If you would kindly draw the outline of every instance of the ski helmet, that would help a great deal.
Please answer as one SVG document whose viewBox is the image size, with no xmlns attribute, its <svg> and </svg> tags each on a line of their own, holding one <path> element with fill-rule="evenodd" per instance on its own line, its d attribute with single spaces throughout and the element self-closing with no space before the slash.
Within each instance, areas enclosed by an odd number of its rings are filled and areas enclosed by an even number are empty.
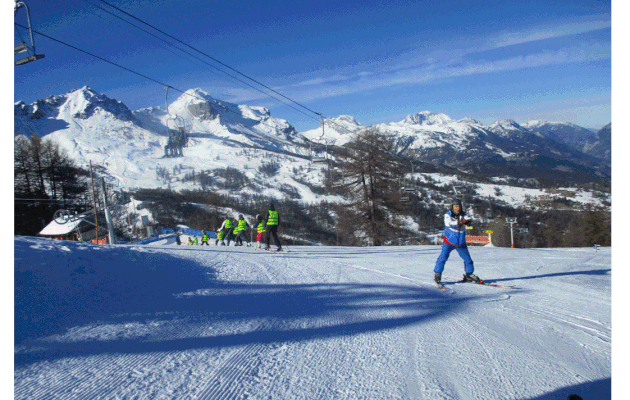
<svg viewBox="0 0 630 400">
<path fill-rule="evenodd" d="M 452 201 L 451 206 L 458 205 L 461 207 L 462 205 L 462 201 L 460 199 L 456 198 Z"/>
</svg>

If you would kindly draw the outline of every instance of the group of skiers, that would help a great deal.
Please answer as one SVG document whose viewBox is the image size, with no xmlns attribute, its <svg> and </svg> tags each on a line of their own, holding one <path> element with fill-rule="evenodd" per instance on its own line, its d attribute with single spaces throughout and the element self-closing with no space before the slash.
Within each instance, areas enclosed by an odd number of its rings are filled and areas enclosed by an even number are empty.
<svg viewBox="0 0 630 400">
<path fill-rule="evenodd" d="M 466 244 L 466 227 L 472 225 L 472 218 L 466 215 L 463 209 L 461 200 L 456 198 L 452 201 L 450 209 L 444 215 L 444 222 L 445 226 L 443 247 L 434 267 L 434 281 L 441 286 L 441 279 L 445 264 L 453 250 L 456 250 L 464 262 L 464 281 L 482 282 L 478 276 L 474 274 L 474 265 Z M 280 216 L 271 202 L 265 218 L 259 214 L 256 218 L 255 223 L 257 248 L 261 248 L 265 242 L 264 250 L 270 250 L 270 240 L 272 235 L 278 251 L 282 251 L 282 246 L 277 233 L 280 222 Z M 250 226 L 241 213 L 238 220 L 225 219 L 221 226 L 217 228 L 217 238 L 214 245 L 226 245 L 225 240 L 226 238 L 228 247 L 231 241 L 235 242 L 234 246 L 242 246 L 244 241 L 248 246 L 252 246 L 245 233 Z M 206 231 L 202 231 L 202 244 L 208 245 L 209 236 Z M 198 245 L 197 236 L 189 239 L 189 245 Z"/>
<path fill-rule="evenodd" d="M 277 251 L 282 251 L 282 246 L 277 234 L 278 227 L 280 223 L 280 218 L 273 203 L 270 203 L 266 218 L 259 214 L 256 216 L 255 227 L 257 234 L 257 244 L 256 248 L 262 248 L 262 243 L 265 243 L 264 250 L 270 250 L 270 240 L 272 236 L 277 247 Z M 226 238 L 228 247 L 233 239 L 235 243 L 234 246 L 242 246 L 244 240 L 249 247 L 251 244 L 246 237 L 245 232 L 250 226 L 241 213 L 238 220 L 231 221 L 228 217 L 225 219 L 221 226 L 217 228 L 217 239 L 214 245 L 218 245 L 220 240 L 222 246 L 226 245 L 225 240 Z"/>
<path fill-rule="evenodd" d="M 277 233 L 278 227 L 280 223 L 280 216 L 271 202 L 265 218 L 260 214 L 256 216 L 255 227 L 257 234 L 257 248 L 262 248 L 262 244 L 265 244 L 264 250 L 270 250 L 270 240 L 272 236 L 277 247 L 276 251 L 282 251 L 282 246 Z M 217 228 L 217 234 L 215 244 L 225 246 L 225 239 L 227 239 L 227 247 L 234 240 L 234 246 L 243 246 L 245 241 L 247 246 L 252 246 L 245 233 L 250 226 L 241 213 L 238 219 L 232 220 L 227 218 L 223 221 L 222 225 Z M 208 246 L 209 236 L 205 230 L 202 233 L 202 241 L 201 245 L 206 244 Z M 189 237 L 188 245 L 198 245 L 198 240 L 196 236 Z M 178 234 L 176 238 L 177 244 L 181 244 Z"/>
</svg>

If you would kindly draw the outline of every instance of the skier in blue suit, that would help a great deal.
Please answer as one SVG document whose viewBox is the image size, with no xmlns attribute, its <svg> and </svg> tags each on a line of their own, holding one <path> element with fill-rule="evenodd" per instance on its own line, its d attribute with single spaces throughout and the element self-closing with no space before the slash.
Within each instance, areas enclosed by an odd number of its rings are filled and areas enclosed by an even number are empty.
<svg viewBox="0 0 630 400">
<path fill-rule="evenodd" d="M 441 280 L 441 276 L 446 262 L 451 252 L 455 249 L 464 261 L 465 272 L 464 279 L 468 281 L 480 282 L 479 277 L 473 274 L 474 270 L 474 266 L 466 244 L 466 232 L 465 225 L 471 225 L 473 219 L 466 215 L 462 208 L 462 202 L 458 199 L 454 199 L 451 206 L 451 209 L 444 214 L 444 221 L 445 225 L 444 240 L 441 253 L 438 258 L 434 270 L 436 283 L 440 284 Z"/>
</svg>

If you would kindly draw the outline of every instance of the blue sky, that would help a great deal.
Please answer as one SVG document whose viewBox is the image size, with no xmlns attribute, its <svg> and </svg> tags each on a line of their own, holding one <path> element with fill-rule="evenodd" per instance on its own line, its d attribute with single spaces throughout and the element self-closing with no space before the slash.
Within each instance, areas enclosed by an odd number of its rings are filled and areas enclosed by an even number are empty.
<svg viewBox="0 0 630 400">
<path fill-rule="evenodd" d="M 572 122 L 585 127 L 599 128 L 611 121 L 611 1 L 451 1 L 445 2 L 395 1 L 237 1 L 106 0 L 115 5 L 327 117 L 351 115 L 364 125 L 402 120 L 409 114 L 426 110 L 444 113 L 454 118 L 473 117 L 487 124 L 506 117 L 521 122 L 537 119 Z M 95 7 L 106 9 L 149 31 L 153 30 L 96 0 L 39 1 L 26 0 L 35 30 L 182 90 L 200 87 L 219 100 L 269 107 L 273 116 L 285 118 L 300 131 L 317 127 L 316 116 L 292 104 L 309 115 L 302 114 L 238 82 Z M 14 69 L 14 101 L 22 100 L 28 103 L 86 85 L 126 104 L 131 109 L 164 105 L 164 88 L 158 84 L 36 35 L 36 48 L 46 58 Z M 186 49 L 215 67 L 226 69 L 192 50 Z M 25 13 L 21 10 L 14 21 L 25 24 Z"/>
</svg>

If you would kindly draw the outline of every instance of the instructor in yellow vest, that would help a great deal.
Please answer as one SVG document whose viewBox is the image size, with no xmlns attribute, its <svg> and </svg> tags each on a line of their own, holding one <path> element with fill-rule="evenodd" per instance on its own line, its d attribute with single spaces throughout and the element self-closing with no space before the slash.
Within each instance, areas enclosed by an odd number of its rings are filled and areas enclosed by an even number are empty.
<svg viewBox="0 0 630 400">
<path fill-rule="evenodd" d="M 278 213 L 275 209 L 274 203 L 270 203 L 269 208 L 267 215 L 266 225 L 267 229 L 266 245 L 265 250 L 269 250 L 271 237 L 273 234 L 274 242 L 277 246 L 277 251 L 282 251 L 282 246 L 278 237 L 277 232 L 280 222 L 280 217 Z"/>
<path fill-rule="evenodd" d="M 218 231 L 224 232 L 222 238 L 228 237 L 227 238 L 228 242 L 227 245 L 229 246 L 232 235 L 233 223 L 227 216 L 223 223 L 219 228 Z M 224 239 L 221 240 L 221 246 L 225 245 L 225 243 Z"/>
</svg>

